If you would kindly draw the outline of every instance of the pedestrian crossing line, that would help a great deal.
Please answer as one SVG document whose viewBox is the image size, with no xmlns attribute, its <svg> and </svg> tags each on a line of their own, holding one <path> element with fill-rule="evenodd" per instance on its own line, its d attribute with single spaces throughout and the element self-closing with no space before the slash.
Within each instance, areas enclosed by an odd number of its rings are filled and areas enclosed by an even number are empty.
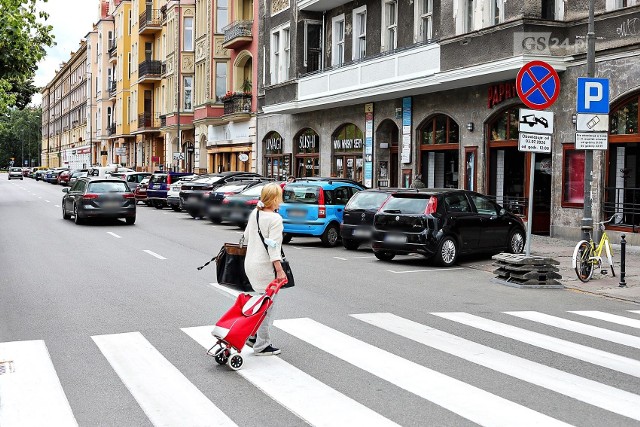
<svg viewBox="0 0 640 427">
<path fill-rule="evenodd" d="M 378 377 L 434 403 L 452 412 L 481 425 L 502 426 L 513 426 L 516 419 L 519 426 L 551 425 L 568 425 L 560 421 L 488 392 L 415 363 L 356 339 L 308 318 L 275 320 L 275 326 L 296 337 L 328 353 Z"/>
<path fill-rule="evenodd" d="M 546 335 L 465 313 L 431 313 L 431 314 L 481 330 L 522 342 L 557 353 L 633 376 L 640 377 L 640 361 L 621 356 Z"/>
<path fill-rule="evenodd" d="M 78 425 L 57 375 L 44 341 L 21 341 L 0 343 L 0 359 L 13 361 L 13 371 L 0 375 L 0 426 L 7 427 L 22 426 L 74 426 Z"/>
<path fill-rule="evenodd" d="M 138 332 L 93 336 L 93 340 L 152 423 L 156 426 L 193 426 L 206 424 L 212 426 L 235 426 L 237 425 L 218 408 L 176 368 L 163 356 Z"/>
<path fill-rule="evenodd" d="M 605 321 L 638 329 L 640 329 L 640 320 L 603 312 L 599 311 L 569 311 L 570 313 L 577 314 L 583 316 Z"/>
<path fill-rule="evenodd" d="M 476 343 L 389 313 L 353 314 L 356 319 L 441 351 L 493 370 L 536 385 L 592 405 L 640 421 L 640 396 L 635 394 L 553 368 Z"/>
<path fill-rule="evenodd" d="M 522 311 L 520 312 L 504 312 L 507 314 L 528 320 L 589 336 L 631 347 L 640 349 L 640 337 L 638 337 L 578 322 L 534 311 Z"/>
<path fill-rule="evenodd" d="M 398 426 L 395 423 L 347 396 L 337 391 L 278 357 L 264 357 L 257 360 L 253 357 L 253 349 L 245 348 L 243 354 L 245 361 L 243 368 L 237 372 L 267 395 L 311 425 L 316 426 L 337 426 L 360 425 L 383 426 Z M 181 329 L 204 348 L 208 349 L 216 342 L 211 335 L 212 326 L 202 326 Z"/>
<path fill-rule="evenodd" d="M 640 314 L 640 310 L 628 310 L 629 312 L 637 314 Z"/>
</svg>

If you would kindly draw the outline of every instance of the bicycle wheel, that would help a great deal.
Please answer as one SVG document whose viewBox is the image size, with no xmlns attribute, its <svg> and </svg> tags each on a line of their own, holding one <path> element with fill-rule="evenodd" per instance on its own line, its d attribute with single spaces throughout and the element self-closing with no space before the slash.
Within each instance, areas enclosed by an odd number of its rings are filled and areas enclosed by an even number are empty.
<svg viewBox="0 0 640 427">
<path fill-rule="evenodd" d="M 579 246 L 577 251 L 576 258 L 576 266 L 575 268 L 576 274 L 579 280 L 586 283 L 590 280 L 593 274 L 594 264 L 590 259 L 592 251 L 591 246 L 586 242 L 582 242 Z"/>
</svg>

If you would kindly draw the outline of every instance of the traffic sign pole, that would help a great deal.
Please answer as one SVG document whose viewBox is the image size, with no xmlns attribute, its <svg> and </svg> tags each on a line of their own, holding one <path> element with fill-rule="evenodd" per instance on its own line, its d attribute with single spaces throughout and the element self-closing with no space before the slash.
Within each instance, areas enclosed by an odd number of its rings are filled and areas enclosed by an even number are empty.
<svg viewBox="0 0 640 427">
<path fill-rule="evenodd" d="M 589 240 L 589 227 L 593 228 L 592 209 L 592 186 L 593 164 L 593 150 L 585 150 L 584 183 L 584 194 L 583 217 L 581 222 L 582 236 L 584 240 Z M 595 35 L 594 12 L 594 0 L 589 0 L 589 14 L 587 40 L 587 77 L 595 77 Z M 593 236 L 596 242 L 599 231 L 594 230 Z"/>
<path fill-rule="evenodd" d="M 526 256 L 529 257 L 530 256 L 531 248 L 532 221 L 533 213 L 533 203 L 534 181 L 535 165 L 536 153 L 532 151 L 531 156 L 529 191 L 528 208 L 527 238 L 526 236 Z"/>
</svg>

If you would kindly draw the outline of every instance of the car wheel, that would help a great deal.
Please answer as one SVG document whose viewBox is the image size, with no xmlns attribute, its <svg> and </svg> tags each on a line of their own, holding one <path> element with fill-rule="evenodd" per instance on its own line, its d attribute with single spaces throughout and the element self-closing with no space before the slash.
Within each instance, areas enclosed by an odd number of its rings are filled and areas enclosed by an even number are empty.
<svg viewBox="0 0 640 427">
<path fill-rule="evenodd" d="M 134 216 L 132 217 L 127 217 L 125 218 L 126 224 L 131 225 L 135 224 L 136 220 L 136 217 Z"/>
<path fill-rule="evenodd" d="M 179 206 L 173 205 L 172 204 L 171 209 L 176 212 L 181 212 L 182 210 Z"/>
<path fill-rule="evenodd" d="M 159 209 L 163 209 L 163 205 L 162 202 L 158 201 L 154 201 L 154 206 L 155 208 L 161 210 Z"/>
<path fill-rule="evenodd" d="M 198 213 L 195 211 L 190 211 L 188 212 L 191 217 L 195 219 L 199 217 Z"/>
<path fill-rule="evenodd" d="M 219 217 L 210 217 L 211 222 L 215 224 L 219 224 L 222 223 L 222 219 Z"/>
<path fill-rule="evenodd" d="M 356 240 L 350 239 L 342 239 L 342 243 L 345 249 L 350 250 L 357 250 L 360 245 L 360 242 Z"/>
<path fill-rule="evenodd" d="M 521 230 L 516 229 L 511 232 L 509 237 L 508 246 L 508 252 L 515 254 L 519 254 L 523 252 L 524 247 L 525 243 L 525 239 L 524 232 Z"/>
<path fill-rule="evenodd" d="M 321 240 L 324 246 L 329 247 L 334 247 L 338 244 L 339 240 L 339 232 L 338 228 L 336 224 L 330 224 L 325 230 L 321 236 Z"/>
<path fill-rule="evenodd" d="M 457 252 L 458 247 L 457 242 L 451 237 L 444 237 L 440 243 L 436 255 L 436 259 L 439 264 L 443 266 L 448 267 L 452 266 L 457 261 L 458 251 Z"/>
<path fill-rule="evenodd" d="M 376 258 L 382 261 L 391 261 L 395 257 L 395 253 L 387 251 L 375 251 L 374 254 Z"/>
<path fill-rule="evenodd" d="M 283 244 L 289 244 L 291 241 L 293 236 L 287 233 L 283 233 Z"/>
<path fill-rule="evenodd" d="M 65 220 L 69 220 L 71 217 L 72 216 L 68 213 L 67 212 L 65 207 L 65 203 L 63 201 L 62 205 L 62 209 L 63 219 Z"/>
<path fill-rule="evenodd" d="M 80 225 L 84 223 L 83 219 L 79 217 L 77 206 L 78 205 L 74 204 L 74 211 L 73 209 L 74 220 L 75 224 Z"/>
</svg>

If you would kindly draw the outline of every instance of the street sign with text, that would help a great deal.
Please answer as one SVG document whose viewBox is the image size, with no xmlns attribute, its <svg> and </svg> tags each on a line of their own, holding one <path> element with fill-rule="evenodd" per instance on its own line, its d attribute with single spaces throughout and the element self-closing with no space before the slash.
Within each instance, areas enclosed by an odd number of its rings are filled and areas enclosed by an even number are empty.
<svg viewBox="0 0 640 427">
<path fill-rule="evenodd" d="M 520 132 L 519 135 L 519 151 L 527 152 L 540 153 L 551 153 L 551 135 L 541 134 L 535 134 Z"/>
<path fill-rule="evenodd" d="M 576 132 L 576 139 L 575 148 L 578 150 L 608 150 L 608 132 L 590 132 L 586 133 Z"/>
</svg>

